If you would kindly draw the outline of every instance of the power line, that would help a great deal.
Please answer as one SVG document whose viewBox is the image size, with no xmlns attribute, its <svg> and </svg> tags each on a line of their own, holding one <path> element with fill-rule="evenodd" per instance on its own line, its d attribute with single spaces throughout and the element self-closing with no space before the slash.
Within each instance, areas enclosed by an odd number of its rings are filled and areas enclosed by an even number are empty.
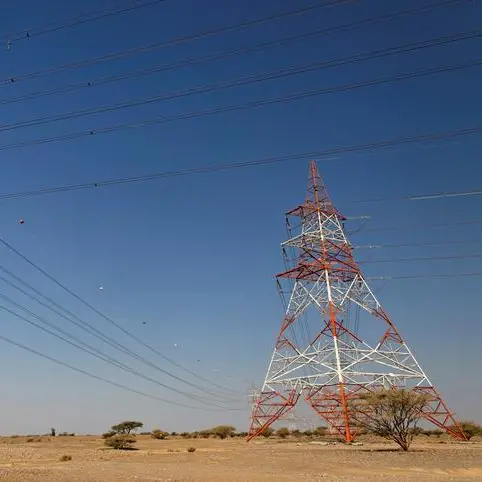
<svg viewBox="0 0 482 482">
<path fill-rule="evenodd" d="M 73 339 L 77 338 L 62 330 L 52 323 L 37 315 L 8 297 L 0 294 L 0 297 L 38 320 L 43 324 L 50 326 L 54 329 L 64 334 L 63 337 L 50 330 L 9 309 L 0 304 L 0 309 L 14 316 L 72 346 L 120 369 L 135 375 L 188 398 L 203 403 L 208 402 L 219 408 L 228 408 L 216 404 L 215 401 L 174 388 L 150 377 L 146 376 L 122 363 L 108 357 L 103 354 L 89 345 L 78 339 L 76 343 L 69 340 L 64 336 Z"/>
<path fill-rule="evenodd" d="M 482 258 L 482 254 L 473 254 L 471 255 L 466 255 L 444 256 L 420 257 L 392 258 L 386 258 L 370 260 L 364 260 L 356 261 L 360 264 L 388 263 L 393 263 L 419 261 L 434 261 L 443 260 L 466 259 L 478 259 Z"/>
<path fill-rule="evenodd" d="M 14 312 L 8 311 L 11 313 L 30 324 L 86 352 L 110 364 L 144 379 L 192 399 L 202 401 L 212 401 L 203 397 L 185 392 L 174 388 L 145 375 L 138 371 L 113 358 L 92 346 L 84 342 L 77 337 L 59 327 L 3 294 L 0 294 L 0 298 L 2 298 L 17 308 L 38 320 L 43 324 L 48 326 L 77 343 L 71 343 L 67 340 L 23 317 Z M 83 326 L 67 318 L 59 312 L 51 308 L 36 297 L 32 295 L 2 276 L 0 276 L 0 279 L 29 298 L 83 329 Z M 217 396 L 214 392 L 205 391 L 209 394 Z M 229 401 L 229 399 L 224 399 L 223 401 Z M 84 348 L 79 347 L 80 343 Z"/>
<path fill-rule="evenodd" d="M 106 335 L 96 328 L 83 320 L 67 309 L 63 307 L 50 298 L 43 294 L 27 282 L 2 266 L 0 266 L 1 270 L 41 297 L 67 314 L 67 316 L 47 304 L 43 303 L 40 299 L 32 295 L 10 281 L 3 277 L 0 277 L 2 279 L 16 290 L 21 292 L 26 296 L 40 304 L 67 321 L 119 351 L 167 375 L 192 387 L 214 396 L 218 396 L 217 394 L 202 387 L 180 378 L 161 368 L 116 341 L 112 338 Z M 214 384 L 210 380 L 204 379 L 207 383 Z M 198 379 L 203 379 L 202 377 L 197 376 Z M 223 390 L 227 390 L 224 386 Z"/>
<path fill-rule="evenodd" d="M 15 199 L 33 196 L 95 188 L 148 181 L 167 178 L 218 172 L 239 169 L 276 164 L 289 161 L 312 158 L 329 158 L 334 155 L 370 151 L 408 144 L 435 141 L 439 141 L 478 134 L 482 133 L 482 125 L 457 130 L 443 131 L 415 136 L 401 137 L 361 144 L 337 147 L 316 151 L 311 151 L 295 154 L 264 158 L 252 161 L 245 161 L 192 168 L 174 171 L 166 171 L 143 175 L 119 178 L 113 178 L 77 184 L 66 185 L 19 192 L 0 194 L 0 200 Z"/>
<path fill-rule="evenodd" d="M 471 32 L 441 37 L 425 41 L 405 44 L 398 46 L 335 59 L 328 61 L 317 62 L 295 68 L 291 68 L 251 75 L 231 80 L 171 92 L 136 100 L 99 107 L 42 117 L 8 124 L 0 125 L 0 131 L 7 131 L 42 125 L 54 122 L 69 120 L 92 115 L 105 113 L 162 102 L 178 98 L 207 93 L 263 82 L 299 75 L 357 62 L 415 51 L 458 41 L 482 37 L 482 29 Z M 350 84 L 302 92 L 297 94 L 285 96 L 266 101 L 256 101 L 256 103 L 268 104 L 339 92 L 421 76 L 464 69 L 482 65 L 482 58 L 474 62 L 437 67 L 433 69 L 426 69 L 388 77 Z M 164 119 L 164 122 L 178 119 L 179 115 Z M 238 105 L 229 106 L 229 110 L 243 108 Z M 251 101 L 248 105 L 252 105 Z"/>
<path fill-rule="evenodd" d="M 315 97 L 335 93 L 355 90 L 357 89 L 401 81 L 441 73 L 452 72 L 482 65 L 482 59 L 471 62 L 419 70 L 382 78 L 373 79 L 352 84 L 339 85 L 327 88 L 304 91 L 269 99 L 262 99 L 241 104 L 234 104 L 206 110 L 183 113 L 173 116 L 141 121 L 120 124 L 87 131 L 79 131 L 74 133 L 57 136 L 52 136 L 10 144 L 0 145 L 0 150 L 5 150 L 68 140 L 115 132 L 127 129 L 144 127 L 177 121 L 190 119 L 230 112 L 245 110 Z M 22 126 L 10 126 L 10 130 L 21 127 L 32 127 L 46 122 L 38 120 Z M 66 120 L 71 119 L 69 114 L 55 120 Z"/>
<path fill-rule="evenodd" d="M 2 277 L 2 279 L 15 289 L 21 292 L 26 296 L 40 304 L 67 321 L 117 350 L 151 367 L 164 373 L 164 371 L 157 366 L 112 338 L 106 335 L 92 325 L 86 322 L 73 313 L 42 293 L 27 282 L 4 267 L 0 266 L 2 271 L 45 300 L 50 304 L 44 303 L 37 297 L 27 292 L 7 279 Z M 57 307 L 59 310 L 52 307 L 53 306 Z"/>
<path fill-rule="evenodd" d="M 66 367 L 72 370 L 87 376 L 98 380 L 108 384 L 136 394 L 148 398 L 166 403 L 171 404 L 185 408 L 210 411 L 219 411 L 219 409 L 213 409 L 188 405 L 183 403 L 162 398 L 145 393 L 99 376 L 79 368 L 45 354 L 0 335 L 0 339 L 8 343 L 45 359 L 47 359 L 55 363 Z M 237 410 L 236 408 L 231 410 Z"/>
<path fill-rule="evenodd" d="M 482 276 L 482 271 L 478 272 L 454 273 L 428 274 L 424 274 L 416 275 L 418 274 L 413 274 L 394 276 L 373 277 L 369 277 L 366 279 L 373 280 L 383 280 L 406 279 L 418 279 L 441 278 L 446 278 L 469 277 L 475 277 Z"/>
<path fill-rule="evenodd" d="M 170 64 L 155 65 L 148 68 L 134 70 L 114 75 L 63 86 L 48 90 L 39 91 L 17 97 L 1 99 L 0 105 L 22 102 L 36 98 L 74 91 L 85 88 L 90 88 L 106 84 L 167 71 L 177 70 L 182 67 L 201 64 L 212 61 L 224 59 L 237 55 L 263 50 L 274 46 L 285 45 L 302 38 L 306 38 L 307 34 L 298 35 L 263 43 L 250 47 L 229 50 L 220 54 L 208 55 L 175 62 Z M 388 55 L 398 54 L 412 51 L 480 37 L 482 29 L 444 36 L 429 40 L 417 42 L 396 47 L 374 51 L 315 64 L 313 66 L 320 65 L 320 68 L 326 68 L 358 61 L 363 61 Z M 327 29 L 317 30 L 308 34 L 312 35 L 324 33 Z"/>
<path fill-rule="evenodd" d="M 374 249 L 389 248 L 412 247 L 437 246 L 443 246 L 463 244 L 482 243 L 482 239 L 471 239 L 469 240 L 454 240 L 434 242 L 410 243 L 388 244 L 366 245 L 357 245 L 351 246 L 355 249 Z"/>
<path fill-rule="evenodd" d="M 432 193 L 417 195 L 411 195 L 399 197 L 391 198 L 377 198 L 358 200 L 355 202 L 359 203 L 363 203 L 384 202 L 388 200 L 405 200 L 412 201 L 429 200 L 445 198 L 468 197 L 482 195 L 482 190 L 476 189 L 477 190 L 462 191 L 442 192 Z"/>
<path fill-rule="evenodd" d="M 424 229 L 431 228 L 446 227 L 466 225 L 477 225 L 482 224 L 482 220 L 467 220 L 465 221 L 455 221 L 447 223 L 438 223 L 416 224 L 410 224 L 409 227 L 416 229 Z M 396 231 L 405 230 L 408 228 L 405 226 L 391 226 L 393 227 L 371 228 L 364 228 L 363 233 L 369 232 L 392 231 Z M 356 234 L 355 232 L 351 232 L 350 235 Z M 472 192 L 471 190 L 467 192 Z"/>
<path fill-rule="evenodd" d="M 4 34 L 0 38 L 11 42 L 30 39 L 36 37 L 61 31 L 70 28 L 106 18 L 152 6 L 166 2 L 167 0 L 146 0 L 138 2 L 136 4 L 120 8 L 118 7 L 114 8 L 90 11 L 65 20 L 61 23 L 51 24 L 41 28 L 31 28 L 22 30 L 10 35 Z"/>
<path fill-rule="evenodd" d="M 62 289 L 68 293 L 88 308 L 114 326 L 130 338 L 136 341 L 150 351 L 178 368 L 188 373 L 196 378 L 226 391 L 226 388 L 210 380 L 203 377 L 166 356 L 136 336 L 82 298 L 57 279 L 27 257 L 3 239 L 0 237 L 0 243 L 18 256 Z M 150 362 L 141 356 L 136 354 L 128 349 L 128 354 L 161 372 L 181 382 L 206 392 L 206 389 L 175 375 L 168 371 Z"/>
<path fill-rule="evenodd" d="M 109 54 L 86 60 L 64 64 L 54 67 L 15 76 L 10 76 L 0 81 L 0 84 L 6 84 L 23 80 L 31 79 L 67 70 L 71 70 L 89 66 L 107 61 L 118 59 L 141 53 L 190 42 L 196 40 L 221 34 L 246 28 L 260 25 L 281 19 L 309 13 L 315 10 L 340 5 L 348 2 L 351 0 L 332 0 L 326 3 L 316 4 L 282 13 L 267 16 L 223 27 L 208 30 L 195 34 L 184 36 L 180 36 L 145 46 L 133 48 Z M 448 0 L 442 3 L 450 4 L 459 2 L 462 0 Z"/>
</svg>

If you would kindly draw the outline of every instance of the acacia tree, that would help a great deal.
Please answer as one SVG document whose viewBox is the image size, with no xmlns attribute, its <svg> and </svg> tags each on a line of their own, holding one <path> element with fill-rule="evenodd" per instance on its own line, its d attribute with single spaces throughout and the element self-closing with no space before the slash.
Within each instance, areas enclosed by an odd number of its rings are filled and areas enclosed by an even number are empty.
<svg viewBox="0 0 482 482">
<path fill-rule="evenodd" d="M 132 449 L 133 444 L 136 443 L 136 440 L 133 432 L 139 428 L 143 427 L 143 423 L 136 421 L 126 421 L 119 424 L 111 426 L 111 430 L 103 435 L 105 445 L 119 450 L 126 449 Z"/>
<path fill-rule="evenodd" d="M 407 451 L 416 432 L 417 425 L 422 415 L 422 411 L 428 401 L 426 395 L 403 389 L 390 388 L 369 393 L 352 402 L 350 412 L 355 424 L 377 435 L 393 441 L 399 445 L 403 450 Z"/>
<path fill-rule="evenodd" d="M 126 435 L 130 435 L 131 433 L 132 432 L 138 429 L 143 427 L 143 423 L 136 421 L 125 421 L 121 423 L 113 426 L 112 425 L 111 429 L 118 434 Z"/>
<path fill-rule="evenodd" d="M 482 427 L 472 421 L 463 421 L 459 423 L 459 425 L 467 440 L 469 440 L 474 436 L 478 435 L 482 435 Z"/>
<path fill-rule="evenodd" d="M 218 425 L 220 426 L 213 427 L 209 432 L 214 435 L 222 439 L 226 439 L 225 438 L 234 436 L 235 431 L 236 431 L 235 427 L 227 425 Z"/>
<path fill-rule="evenodd" d="M 291 434 L 290 433 L 289 429 L 285 427 L 280 427 L 276 432 L 276 436 L 277 436 L 283 439 L 284 439 Z"/>
<path fill-rule="evenodd" d="M 262 436 L 266 438 L 272 437 L 270 436 L 273 435 L 275 431 L 274 430 L 272 427 L 266 427 L 261 433 Z"/>
</svg>

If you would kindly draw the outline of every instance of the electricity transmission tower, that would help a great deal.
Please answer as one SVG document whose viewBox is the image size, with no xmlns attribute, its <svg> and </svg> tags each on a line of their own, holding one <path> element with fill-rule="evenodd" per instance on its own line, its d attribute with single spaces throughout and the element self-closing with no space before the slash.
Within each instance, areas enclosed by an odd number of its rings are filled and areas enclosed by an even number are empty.
<svg viewBox="0 0 482 482">
<path fill-rule="evenodd" d="M 310 165 L 309 180 L 306 201 L 286 214 L 288 240 L 281 244 L 287 270 L 277 275 L 278 287 L 286 300 L 285 313 L 262 389 L 253 405 L 251 425 L 248 440 L 257 436 L 292 409 L 302 397 L 328 424 L 332 432 L 340 435 L 349 443 L 358 434 L 355 424 L 357 405 L 350 402 L 367 393 L 380 388 L 403 388 L 425 394 L 429 401 L 422 414 L 426 420 L 457 438 L 465 440 L 464 434 L 391 320 L 371 290 L 353 256 L 352 248 L 344 232 L 344 218 L 333 205 L 317 170 L 314 160 Z M 289 289 L 282 289 L 287 282 Z"/>
</svg>

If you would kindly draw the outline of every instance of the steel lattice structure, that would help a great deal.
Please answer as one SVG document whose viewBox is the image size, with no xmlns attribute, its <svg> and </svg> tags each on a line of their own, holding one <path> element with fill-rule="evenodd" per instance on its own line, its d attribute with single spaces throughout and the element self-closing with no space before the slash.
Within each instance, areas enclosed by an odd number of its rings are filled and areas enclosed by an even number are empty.
<svg viewBox="0 0 482 482">
<path fill-rule="evenodd" d="M 260 434 L 294 407 L 301 397 L 327 422 L 333 432 L 339 434 L 349 443 L 358 434 L 353 422 L 356 417 L 356 405 L 349 402 L 363 394 L 381 387 L 403 388 L 427 394 L 429 402 L 423 412 L 424 418 L 457 438 L 465 440 L 465 436 L 449 410 L 370 288 L 353 256 L 352 248 L 344 232 L 344 217 L 336 210 L 318 173 L 316 163 L 311 161 L 306 201 L 286 214 L 289 239 L 281 244 L 287 267 L 277 278 L 279 287 L 288 281 L 289 287 L 285 313 L 263 386 L 253 405 L 252 418 L 248 441 Z M 359 327 L 349 321 L 352 310 L 357 309 L 367 316 L 368 322 Z M 306 319 L 308 309 L 315 312 L 315 328 L 310 332 Z M 299 220 L 293 228 L 292 218 Z"/>
</svg>

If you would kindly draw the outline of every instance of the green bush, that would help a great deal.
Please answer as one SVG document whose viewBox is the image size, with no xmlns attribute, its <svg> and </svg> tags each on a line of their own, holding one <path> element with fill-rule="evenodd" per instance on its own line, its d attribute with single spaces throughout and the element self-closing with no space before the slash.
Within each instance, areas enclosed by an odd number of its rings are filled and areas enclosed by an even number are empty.
<svg viewBox="0 0 482 482">
<path fill-rule="evenodd" d="M 221 425 L 214 427 L 209 431 L 205 431 L 221 439 L 224 439 L 228 437 L 232 437 L 235 433 L 236 430 L 235 427 L 227 425 Z"/>
<path fill-rule="evenodd" d="M 143 426 L 143 423 L 136 421 L 125 421 L 111 427 L 111 431 L 107 432 L 102 435 L 105 445 L 118 450 L 122 450 L 131 449 L 136 440 L 134 435 L 132 432 Z"/>
<path fill-rule="evenodd" d="M 168 435 L 168 433 L 160 430 L 158 429 L 154 429 L 150 434 L 153 439 L 162 440 L 166 439 L 166 438 Z"/>
<path fill-rule="evenodd" d="M 473 436 L 479 435 L 482 435 L 482 427 L 472 421 L 460 421 L 459 425 L 461 429 L 469 441 Z M 452 428 L 455 430 L 455 427 Z"/>
<path fill-rule="evenodd" d="M 289 428 L 283 427 L 276 431 L 276 436 L 277 436 L 283 439 L 289 436 L 290 434 Z"/>
<path fill-rule="evenodd" d="M 263 436 L 266 438 L 272 437 L 270 436 L 273 435 L 274 431 L 274 429 L 270 427 L 266 427 L 261 434 Z"/>
<path fill-rule="evenodd" d="M 313 431 L 313 435 L 319 436 L 323 436 L 327 434 L 328 428 L 325 426 L 319 426 Z"/>
<path fill-rule="evenodd" d="M 121 423 L 111 427 L 111 430 L 118 434 L 126 435 L 130 435 L 132 433 L 130 432 L 135 432 L 138 428 L 142 428 L 143 427 L 143 423 L 142 422 L 134 421 L 125 421 Z"/>
<path fill-rule="evenodd" d="M 134 443 L 136 443 L 136 439 L 133 436 L 124 434 L 118 434 L 105 439 L 104 443 L 107 446 L 117 450 L 125 450 L 132 449 Z"/>
</svg>

